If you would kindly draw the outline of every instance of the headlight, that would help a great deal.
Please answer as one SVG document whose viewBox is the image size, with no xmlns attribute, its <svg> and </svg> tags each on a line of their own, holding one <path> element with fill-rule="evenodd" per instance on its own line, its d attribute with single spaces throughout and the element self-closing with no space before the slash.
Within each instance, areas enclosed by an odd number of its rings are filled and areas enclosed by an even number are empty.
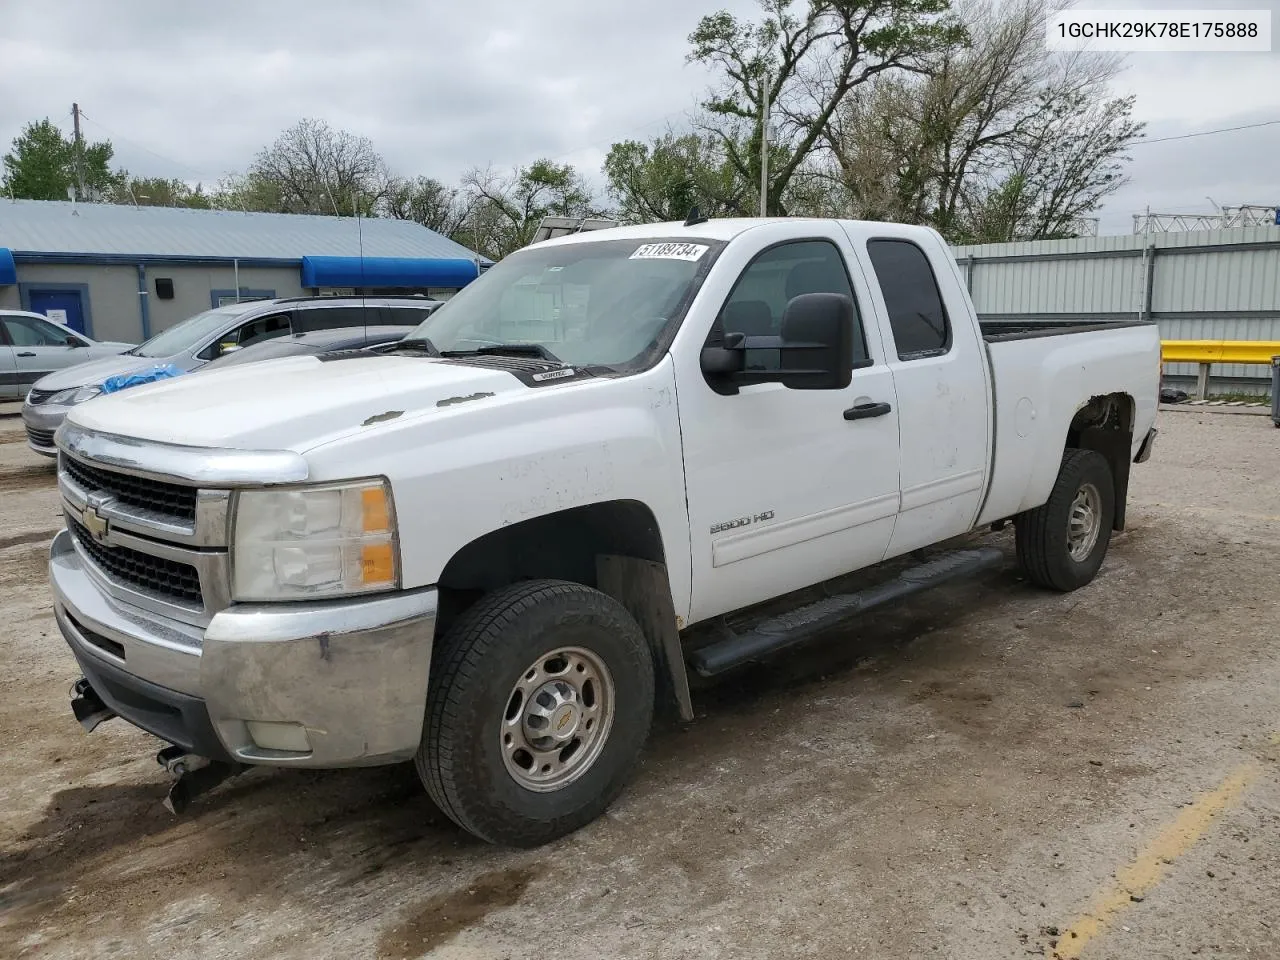
<svg viewBox="0 0 1280 960">
<path fill-rule="evenodd" d="M 65 405 L 70 404 L 78 404 L 99 395 L 101 391 L 100 385 L 86 385 L 81 387 L 71 388 L 57 392 L 48 399 L 48 403 Z"/>
<path fill-rule="evenodd" d="M 386 482 L 377 480 L 302 488 L 240 491 L 236 496 L 232 557 L 233 595 L 238 602 L 320 598 L 394 589 L 399 583 L 399 563 L 392 498 Z"/>
</svg>

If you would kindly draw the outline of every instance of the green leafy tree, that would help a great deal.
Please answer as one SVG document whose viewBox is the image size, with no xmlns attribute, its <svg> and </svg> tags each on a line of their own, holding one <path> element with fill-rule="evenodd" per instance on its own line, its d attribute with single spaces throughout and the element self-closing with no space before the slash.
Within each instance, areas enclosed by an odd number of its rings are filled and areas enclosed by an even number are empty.
<svg viewBox="0 0 1280 960">
<path fill-rule="evenodd" d="M 69 188 L 76 188 L 80 199 L 92 199 L 111 190 L 116 180 L 110 170 L 113 148 L 110 142 L 81 143 L 78 150 L 73 140 L 66 137 L 48 118 L 41 121 L 29 123 L 13 141 L 11 150 L 3 157 L 4 175 L 1 187 L 6 194 L 16 198 L 46 200 L 67 200 Z M 86 188 L 83 194 L 77 189 L 80 183 Z"/>
<path fill-rule="evenodd" d="M 530 243 L 541 220 L 549 216 L 582 218 L 599 215 L 592 192 L 574 166 L 557 164 L 548 159 L 541 159 L 505 175 L 491 170 L 472 169 L 463 179 L 462 189 L 468 208 L 466 220 L 455 237 L 461 243 L 491 259 L 497 260 Z"/>
<path fill-rule="evenodd" d="M 199 183 L 194 187 L 181 180 L 155 177 L 136 177 L 121 169 L 118 173 L 112 195 L 112 202 L 142 206 L 184 207 L 202 209 L 210 209 L 213 205 L 210 197 Z"/>
<path fill-rule="evenodd" d="M 762 15 L 759 20 L 742 20 L 725 11 L 703 17 L 689 38 L 692 48 L 688 59 L 714 69 L 721 79 L 702 106 L 708 112 L 707 131 L 718 140 L 738 177 L 746 184 L 759 184 L 764 104 L 767 99 L 776 133 L 771 139 L 767 212 L 774 215 L 786 214 L 785 201 L 792 180 L 825 145 L 832 118 L 850 93 L 873 78 L 888 71 L 919 70 L 926 55 L 963 42 L 965 32 L 949 14 L 949 0 L 809 0 L 804 6 L 793 0 L 761 0 Z"/>
<path fill-rule="evenodd" d="M 695 205 L 707 217 L 750 215 L 749 203 L 756 194 L 739 176 L 714 138 L 691 133 L 679 134 L 669 132 L 646 143 L 632 140 L 616 143 L 611 147 L 603 166 L 610 196 L 616 205 L 615 214 L 621 220 L 632 223 L 664 222 L 684 219 Z"/>
</svg>

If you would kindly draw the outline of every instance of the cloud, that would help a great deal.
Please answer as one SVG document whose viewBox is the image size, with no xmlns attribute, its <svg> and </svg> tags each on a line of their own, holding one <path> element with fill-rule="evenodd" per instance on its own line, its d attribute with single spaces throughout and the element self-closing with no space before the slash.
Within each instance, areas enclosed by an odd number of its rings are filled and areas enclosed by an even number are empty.
<svg viewBox="0 0 1280 960">
<path fill-rule="evenodd" d="M 46 0 L 7 4 L 0 44 L 0 142 L 8 144 L 26 122 L 48 116 L 69 131 L 72 100 L 84 108 L 86 137 L 113 140 L 117 162 L 140 174 L 213 182 L 228 172 L 243 169 L 256 152 L 304 115 L 371 138 L 395 171 L 453 180 L 471 166 L 511 167 L 545 155 L 576 164 L 597 182 L 604 153 L 616 139 L 651 137 L 686 116 L 711 79 L 701 66 L 686 64 L 687 36 L 700 16 L 722 6 L 748 17 L 759 10 L 754 0 L 718 0 L 696 9 L 685 0 L 649 0 L 642 4 L 614 4 L 588 0 L 485 0 L 464 4 L 424 3 L 419 0 L 272 0 L 233 0 L 201 5 L 143 0 Z M 1150 122 L 1150 137 L 1280 117 L 1280 54 L 1134 54 L 1118 87 L 1138 96 L 1137 116 Z M 1128 230 L 1130 214 L 1146 207 L 1207 206 L 1206 193 L 1223 203 L 1256 202 L 1270 187 L 1280 134 L 1276 129 L 1134 148 L 1130 184 L 1107 204 L 1105 228 Z M 1212 6 L 1205 0 L 1086 0 L 1089 7 L 1168 9 Z M 1253 0 L 1241 6 L 1270 8 L 1280 27 L 1280 0 Z"/>
</svg>

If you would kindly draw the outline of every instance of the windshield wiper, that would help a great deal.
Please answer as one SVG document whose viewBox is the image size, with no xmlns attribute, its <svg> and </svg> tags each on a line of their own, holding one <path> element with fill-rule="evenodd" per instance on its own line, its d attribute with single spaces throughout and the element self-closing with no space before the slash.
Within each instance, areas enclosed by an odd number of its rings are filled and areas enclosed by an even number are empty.
<svg viewBox="0 0 1280 960">
<path fill-rule="evenodd" d="M 440 355 L 446 358 L 475 356 L 480 355 L 498 355 L 533 356 L 554 363 L 564 363 L 560 359 L 550 352 L 542 344 L 534 343 L 511 343 L 507 344 L 492 344 L 483 346 L 473 350 L 452 350 L 442 351 Z"/>
<path fill-rule="evenodd" d="M 381 346 L 378 352 L 389 353 L 403 350 L 426 353 L 429 357 L 441 357 L 441 353 L 430 340 L 424 337 L 407 338 L 387 344 Z"/>
</svg>

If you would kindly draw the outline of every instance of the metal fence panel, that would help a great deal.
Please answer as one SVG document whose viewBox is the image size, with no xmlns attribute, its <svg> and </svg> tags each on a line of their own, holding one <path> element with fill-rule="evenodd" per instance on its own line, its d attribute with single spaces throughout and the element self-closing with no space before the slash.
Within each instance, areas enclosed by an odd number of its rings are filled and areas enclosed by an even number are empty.
<svg viewBox="0 0 1280 960">
<path fill-rule="evenodd" d="M 1149 315 L 1158 322 L 1163 339 L 1280 340 L 1280 227 L 1259 226 L 1224 230 L 1098 237 L 957 247 L 952 250 L 969 276 L 973 300 L 980 317 L 1042 320 L 1075 319 L 1085 315 L 1117 320 Z M 1216 389 L 1249 392 L 1267 389 L 1272 371 L 1261 365 L 1219 364 L 1212 371 Z M 1195 364 L 1168 364 L 1165 371 L 1171 379 L 1196 378 Z"/>
</svg>

